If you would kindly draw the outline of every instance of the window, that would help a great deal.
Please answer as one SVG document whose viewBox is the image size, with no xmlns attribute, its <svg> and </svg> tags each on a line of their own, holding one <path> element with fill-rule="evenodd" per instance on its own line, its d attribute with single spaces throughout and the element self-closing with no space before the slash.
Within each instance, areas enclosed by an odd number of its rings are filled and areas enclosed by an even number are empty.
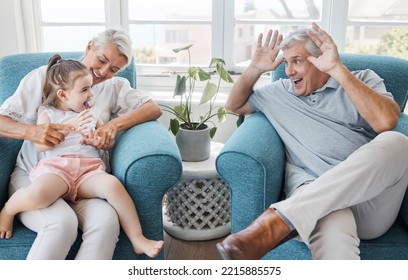
<svg viewBox="0 0 408 280">
<path fill-rule="evenodd" d="M 173 0 L 151 0 L 147 1 L 135 0 L 32 0 L 21 2 L 25 5 L 24 14 L 32 13 L 32 24 L 25 24 L 27 41 L 36 41 L 33 51 L 82 51 L 92 35 L 106 28 L 121 27 L 129 33 L 133 42 L 135 60 L 138 66 L 138 84 L 149 89 L 166 90 L 174 86 L 174 72 L 183 71 L 187 61 L 185 53 L 175 54 L 171 49 L 193 44 L 192 55 L 194 64 L 207 65 L 211 57 L 222 57 L 226 61 L 229 70 L 240 73 L 249 62 L 255 49 L 256 38 L 258 34 L 271 28 L 280 30 L 284 35 L 297 28 L 310 25 L 314 20 L 332 35 L 340 51 L 367 53 L 381 53 L 408 59 L 408 51 L 406 45 L 408 38 L 408 1 L 402 0 L 383 1 L 379 0 Z M 29 40 L 31 35 L 35 33 L 35 40 Z M 27 7 L 28 3 L 32 3 L 32 7 Z"/>
<path fill-rule="evenodd" d="M 38 40 L 39 44 L 39 50 L 44 51 L 61 51 L 84 50 L 87 43 L 93 35 L 104 30 L 106 21 L 105 14 L 105 0 L 90 0 L 86 1 L 80 0 L 61 1 L 49 0 L 40 0 L 37 7 L 39 9 L 41 18 L 41 28 L 38 29 L 38 33 L 42 38 L 42 40 Z"/>
<path fill-rule="evenodd" d="M 178 55 L 171 50 L 191 44 L 195 44 L 191 50 L 195 64 L 206 64 L 210 61 L 211 55 L 212 33 L 211 35 L 212 23 L 212 1 L 194 0 L 173 0 L 169 1 L 157 0 L 142 1 L 137 0 L 124 1 L 127 6 L 123 13 L 123 17 L 134 45 L 135 55 L 138 58 L 136 62 L 140 64 L 152 64 L 151 60 L 146 59 L 142 54 L 144 51 L 149 50 L 155 58 L 153 64 L 160 64 L 161 60 L 169 62 L 173 65 L 185 65 L 188 59 L 186 56 Z"/>
<path fill-rule="evenodd" d="M 345 35 L 345 51 L 348 52 L 382 54 L 395 56 L 408 59 L 408 49 L 407 45 L 408 39 L 408 5 L 407 1 L 397 0 L 388 1 L 374 0 L 349 0 L 347 29 Z"/>
<path fill-rule="evenodd" d="M 229 65 L 234 66 L 238 72 L 249 63 L 255 49 L 256 38 L 260 32 L 266 32 L 270 29 L 277 29 L 283 34 L 287 34 L 291 31 L 297 28 L 309 26 L 312 21 L 321 24 L 328 21 L 327 14 L 323 13 L 324 8 L 328 5 L 330 1 L 316 0 L 312 1 L 298 0 L 285 0 L 287 1 L 273 0 L 266 1 L 260 0 L 234 0 L 233 14 L 228 26 L 226 26 L 234 35 L 225 45 L 232 50 L 233 57 L 228 58 Z"/>
</svg>

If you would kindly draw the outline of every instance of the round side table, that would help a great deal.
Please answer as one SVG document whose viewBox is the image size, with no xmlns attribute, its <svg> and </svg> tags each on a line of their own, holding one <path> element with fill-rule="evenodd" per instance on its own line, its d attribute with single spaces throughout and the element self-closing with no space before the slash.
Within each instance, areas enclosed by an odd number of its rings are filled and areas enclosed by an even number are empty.
<svg viewBox="0 0 408 280">
<path fill-rule="evenodd" d="M 226 235 L 230 233 L 230 191 L 228 186 L 219 176 L 215 167 L 215 160 L 224 144 L 213 142 L 211 144 L 211 153 L 208 160 L 197 162 L 183 162 L 183 173 L 181 181 L 173 188 L 167 192 L 165 196 L 163 214 L 164 228 L 171 236 L 181 239 L 190 241 L 207 240 L 218 238 Z"/>
</svg>

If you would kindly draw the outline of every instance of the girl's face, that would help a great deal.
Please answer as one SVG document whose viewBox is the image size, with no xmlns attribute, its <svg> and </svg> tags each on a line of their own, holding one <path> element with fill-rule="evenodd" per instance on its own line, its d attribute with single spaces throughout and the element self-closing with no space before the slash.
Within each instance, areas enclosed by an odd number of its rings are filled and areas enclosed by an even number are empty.
<svg viewBox="0 0 408 280">
<path fill-rule="evenodd" d="M 89 100 L 93 97 L 92 86 L 92 75 L 88 73 L 88 75 L 77 78 L 75 82 L 71 88 L 67 90 L 59 90 L 57 94 L 61 101 L 59 104 L 60 109 L 65 110 L 69 110 L 77 112 L 80 112 L 90 107 Z"/>
<path fill-rule="evenodd" d="M 92 74 L 93 80 L 94 85 L 102 82 L 113 77 L 116 73 L 120 71 L 126 65 L 127 61 L 126 57 L 120 54 L 116 47 L 111 44 L 108 44 L 103 47 L 99 49 L 94 49 L 92 40 L 87 47 L 85 56 L 82 62 L 85 64 L 88 69 Z"/>
</svg>

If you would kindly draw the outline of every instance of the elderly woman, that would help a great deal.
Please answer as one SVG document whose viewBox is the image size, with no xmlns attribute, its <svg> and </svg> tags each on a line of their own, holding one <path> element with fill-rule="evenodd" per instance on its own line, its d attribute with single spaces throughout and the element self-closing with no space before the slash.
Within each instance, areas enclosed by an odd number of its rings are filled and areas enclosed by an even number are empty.
<svg viewBox="0 0 408 280">
<path fill-rule="evenodd" d="M 26 259 L 65 259 L 72 245 L 77 237 L 79 227 L 83 233 L 81 246 L 75 259 L 111 259 L 118 239 L 120 226 L 116 212 L 104 199 L 84 199 L 75 204 L 68 203 L 61 198 L 49 207 L 38 210 L 20 213 L 18 217 L 23 224 L 38 234 Z M 93 77 L 93 107 L 97 108 L 101 118 L 105 124 L 96 131 L 102 139 L 99 149 L 107 149 L 118 132 L 138 124 L 159 118 L 161 114 L 161 110 L 148 94 L 132 88 L 126 79 L 113 76 L 130 63 L 132 51 L 130 38 L 124 33 L 117 30 L 107 30 L 95 36 L 87 45 L 82 61 L 91 72 Z M 15 93 L 0 106 L 0 137 L 20 139 L 25 140 L 18 156 L 16 166 L 10 178 L 10 195 L 18 189 L 30 185 L 29 173 L 40 158 L 33 143 L 55 146 L 64 141 L 64 130 L 69 130 L 70 126 L 59 124 L 36 125 L 37 110 L 42 100 L 42 85 L 45 75 L 46 65 L 34 70 L 24 77 Z"/>
</svg>

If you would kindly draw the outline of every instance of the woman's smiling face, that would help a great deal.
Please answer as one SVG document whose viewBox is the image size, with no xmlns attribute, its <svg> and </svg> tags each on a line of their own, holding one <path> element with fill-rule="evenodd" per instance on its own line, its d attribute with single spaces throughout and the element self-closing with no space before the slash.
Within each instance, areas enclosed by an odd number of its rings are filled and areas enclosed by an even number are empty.
<svg viewBox="0 0 408 280">
<path fill-rule="evenodd" d="M 307 59 L 311 54 L 307 51 L 303 42 L 298 42 L 283 50 L 283 56 L 285 64 L 285 72 L 288 77 L 291 81 L 295 92 L 298 96 L 306 96 L 310 94 L 316 90 L 320 88 L 326 83 L 329 78 L 329 75 L 319 70 L 310 62 Z"/>
<path fill-rule="evenodd" d="M 94 85 L 102 82 L 111 78 L 118 72 L 127 64 L 127 60 L 125 56 L 121 55 L 117 49 L 113 44 L 108 44 L 101 48 L 97 49 L 94 48 L 91 40 L 87 47 L 85 56 L 82 62 L 84 63 L 92 74 L 93 78 L 93 83 Z"/>
</svg>

